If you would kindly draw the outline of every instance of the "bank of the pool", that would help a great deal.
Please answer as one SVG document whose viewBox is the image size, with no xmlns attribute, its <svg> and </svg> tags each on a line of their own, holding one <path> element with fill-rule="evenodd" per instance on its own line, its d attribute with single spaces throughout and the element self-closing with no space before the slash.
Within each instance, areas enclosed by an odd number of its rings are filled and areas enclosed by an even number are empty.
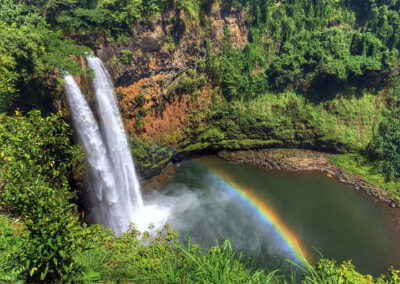
<svg viewBox="0 0 400 284">
<path fill-rule="evenodd" d="M 337 155 L 333 154 L 310 150 L 294 149 L 262 149 L 260 150 L 232 151 L 224 151 L 218 152 L 217 156 L 229 162 L 249 164 L 261 167 L 269 170 L 273 170 L 293 172 L 304 172 L 315 171 L 322 172 L 330 177 L 335 178 L 340 182 L 347 184 L 366 194 L 375 200 L 379 200 L 394 208 L 400 206 L 395 197 L 388 191 L 372 183 L 366 177 L 361 177 L 353 172 L 347 171 L 341 167 L 339 163 L 334 162 Z"/>
</svg>

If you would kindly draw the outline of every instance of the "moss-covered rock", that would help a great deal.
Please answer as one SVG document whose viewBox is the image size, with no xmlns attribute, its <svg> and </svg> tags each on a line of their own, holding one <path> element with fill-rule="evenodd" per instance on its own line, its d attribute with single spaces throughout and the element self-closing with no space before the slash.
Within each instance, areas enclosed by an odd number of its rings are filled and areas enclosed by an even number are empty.
<svg viewBox="0 0 400 284">
<path fill-rule="evenodd" d="M 165 146 L 161 146 L 149 141 L 145 139 L 137 140 L 133 138 L 130 142 L 132 155 L 135 162 L 135 165 L 139 175 L 142 179 L 146 180 L 160 174 L 165 167 L 170 163 L 175 153 L 173 150 Z"/>
</svg>

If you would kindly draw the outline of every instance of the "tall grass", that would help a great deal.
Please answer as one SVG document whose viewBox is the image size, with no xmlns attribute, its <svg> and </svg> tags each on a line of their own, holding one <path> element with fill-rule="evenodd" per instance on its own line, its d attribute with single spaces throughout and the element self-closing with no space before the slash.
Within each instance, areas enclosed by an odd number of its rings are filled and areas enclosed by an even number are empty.
<svg viewBox="0 0 400 284">
<path fill-rule="evenodd" d="M 337 265 L 335 261 L 322 259 L 315 266 L 304 260 L 302 266 L 288 260 L 293 267 L 297 269 L 285 274 L 278 270 L 269 271 L 265 269 L 258 269 L 248 261 L 243 261 L 241 254 L 233 250 L 231 244 L 228 240 L 206 251 L 201 250 L 199 246 L 192 244 L 190 237 L 185 244 L 172 237 L 167 242 L 158 236 L 151 240 L 147 239 L 146 244 L 129 234 L 119 238 L 114 236 L 101 245 L 96 247 L 79 257 L 84 270 L 83 275 L 87 277 L 98 272 L 100 276 L 98 279 L 110 281 L 133 281 L 137 283 L 275 283 L 279 284 L 296 283 L 362 283 L 395 283 L 396 279 L 400 279 L 400 271 L 391 271 L 387 276 L 376 278 L 358 273 L 350 261 Z M 106 250 L 108 252 L 107 256 L 103 257 Z M 88 256 L 92 260 L 85 260 Z"/>
<path fill-rule="evenodd" d="M 128 283 L 256 283 L 272 283 L 276 284 L 301 283 L 309 284 L 330 283 L 400 283 L 400 271 L 390 270 L 387 275 L 376 278 L 358 273 L 350 261 L 338 265 L 332 260 L 321 259 L 316 265 L 312 265 L 304 260 L 301 266 L 293 262 L 290 263 L 298 270 L 285 275 L 279 270 L 270 271 L 256 268 L 250 261 L 243 261 L 241 254 L 233 250 L 231 244 L 228 240 L 206 251 L 201 250 L 199 246 L 192 244 L 190 237 L 185 244 L 179 241 L 176 234 L 172 231 L 165 230 L 154 236 L 147 234 L 140 234 L 134 230 L 128 232 L 119 238 L 100 226 L 88 227 L 87 250 L 75 256 L 78 261 L 79 265 L 73 279 L 64 279 L 64 282 L 83 283 Z M 18 262 L 18 255 L 22 248 L 22 237 L 23 231 L 16 222 L 12 219 L 0 214 L 0 283 L 24 283 L 28 274 L 24 265 Z"/>
</svg>

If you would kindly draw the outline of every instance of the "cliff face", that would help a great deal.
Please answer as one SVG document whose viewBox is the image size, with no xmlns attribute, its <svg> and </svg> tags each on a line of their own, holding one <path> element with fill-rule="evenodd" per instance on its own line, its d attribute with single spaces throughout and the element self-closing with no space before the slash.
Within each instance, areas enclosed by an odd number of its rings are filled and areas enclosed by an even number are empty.
<svg viewBox="0 0 400 284">
<path fill-rule="evenodd" d="M 185 128 L 198 127 L 201 119 L 196 115 L 197 119 L 191 119 L 193 113 L 205 113 L 211 106 L 216 97 L 212 86 L 207 81 L 204 75 L 199 75 L 194 71 L 205 56 L 205 42 L 209 39 L 217 53 L 224 37 L 224 26 L 230 30 L 232 46 L 236 48 L 244 47 L 248 40 L 249 26 L 246 13 L 233 7 L 215 5 L 210 8 L 206 14 L 196 17 L 188 14 L 183 10 L 169 10 L 158 16 L 149 22 L 140 22 L 133 26 L 132 31 L 133 36 L 121 42 L 108 42 L 104 39 L 92 37 L 82 37 L 77 40 L 82 44 L 91 47 L 95 54 L 103 61 L 110 73 L 115 84 L 124 122 L 129 135 L 138 139 L 144 138 L 148 141 L 157 145 L 168 145 L 176 149 L 178 143 L 184 140 L 187 135 Z M 159 151 L 156 145 L 149 148 L 148 144 L 140 153 L 133 153 L 136 159 L 140 173 L 146 179 L 160 173 L 161 169 L 167 165 L 167 161 L 172 157 L 173 153 L 157 153 L 156 157 L 146 157 L 150 154 Z M 191 89 L 194 84 L 198 91 L 194 94 Z"/>
<path fill-rule="evenodd" d="M 95 52 L 110 68 L 116 86 L 125 87 L 131 86 L 145 79 L 151 79 L 165 89 L 181 73 L 196 67 L 200 58 L 204 57 L 203 49 L 205 40 L 209 39 L 215 44 L 217 49 L 224 35 L 224 24 L 229 28 L 234 48 L 243 46 L 247 43 L 249 30 L 247 15 L 232 7 L 222 7 L 214 5 L 208 15 L 202 15 L 202 19 L 197 19 L 185 14 L 185 10 L 170 10 L 155 18 L 152 22 L 140 23 L 134 26 L 132 31 L 134 36 L 121 43 L 111 43 L 105 42 L 95 47 Z M 165 79 L 163 83 L 157 78 Z"/>
<path fill-rule="evenodd" d="M 105 63 L 111 73 L 120 97 L 122 112 L 128 131 L 144 134 L 150 139 L 165 140 L 165 134 L 173 132 L 180 127 L 187 114 L 186 109 L 197 105 L 197 100 L 190 100 L 181 93 L 178 101 L 175 89 L 185 74 L 196 69 L 201 59 L 205 57 L 204 46 L 206 40 L 210 40 L 218 50 L 224 35 L 224 25 L 229 28 L 234 47 L 243 47 L 248 39 L 249 28 L 246 15 L 242 12 L 231 7 L 213 6 L 207 15 L 203 15 L 201 20 L 185 14 L 184 10 L 169 10 L 149 23 L 139 23 L 132 28 L 134 36 L 121 43 L 104 43 L 95 48 L 95 52 Z M 191 78 L 196 81 L 200 81 L 205 78 Z M 199 99 L 204 100 L 202 95 Z"/>
</svg>

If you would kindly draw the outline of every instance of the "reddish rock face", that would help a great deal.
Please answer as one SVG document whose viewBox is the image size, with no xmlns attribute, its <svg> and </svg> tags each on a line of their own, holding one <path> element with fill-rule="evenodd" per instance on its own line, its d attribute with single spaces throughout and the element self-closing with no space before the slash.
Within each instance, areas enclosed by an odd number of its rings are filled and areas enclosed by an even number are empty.
<svg viewBox="0 0 400 284">
<path fill-rule="evenodd" d="M 75 39 L 80 44 L 90 47 L 95 55 L 102 60 L 110 74 L 115 85 L 121 112 L 127 133 L 131 137 L 139 138 L 143 137 L 158 145 L 168 145 L 172 149 L 179 148 L 179 143 L 187 138 L 187 129 L 194 129 L 202 126 L 202 118 L 214 103 L 219 100 L 219 95 L 205 77 L 194 72 L 198 68 L 200 60 L 206 56 L 205 43 L 208 40 L 212 42 L 217 53 L 220 49 L 225 25 L 230 31 L 233 48 L 244 47 L 248 40 L 249 26 L 246 13 L 237 9 L 219 4 L 215 4 L 201 20 L 196 16 L 185 14 L 185 10 L 168 10 L 161 15 L 148 22 L 137 22 L 132 29 L 132 36 L 121 42 L 109 42 L 100 35 L 77 35 Z M 160 176 L 145 182 L 152 185 L 148 188 L 158 188 L 164 186 L 173 169 L 172 163 L 164 170 Z M 89 82 L 89 77 L 82 76 L 76 79 L 91 104 L 93 95 Z M 200 86 L 195 93 L 180 87 L 186 81 L 190 80 Z M 63 101 L 57 101 L 55 108 L 65 110 Z M 82 67 L 86 66 L 85 58 L 80 58 Z"/>
<path fill-rule="evenodd" d="M 174 86 L 179 84 L 183 74 L 196 69 L 200 60 L 205 56 L 205 41 L 210 40 L 218 51 L 224 35 L 224 26 L 226 25 L 230 31 L 233 48 L 244 47 L 248 40 L 249 28 L 246 14 L 238 9 L 220 4 L 215 4 L 201 20 L 193 16 L 185 14 L 184 10 L 170 10 L 157 17 L 153 21 L 137 23 L 133 28 L 133 36 L 121 43 L 110 43 L 104 39 L 100 44 L 98 38 L 81 38 L 77 41 L 93 48 L 96 56 L 100 57 L 108 69 L 117 88 L 117 93 L 123 118 L 126 128 L 131 135 L 143 135 L 150 139 L 165 142 L 171 141 L 167 136 L 175 136 L 173 143 L 179 140 L 180 133 L 188 115 L 193 111 L 203 111 L 210 103 L 210 94 L 214 92 L 210 86 L 204 86 L 195 99 L 184 92 L 177 94 L 174 90 Z M 139 123 L 137 119 L 141 115 Z"/>
</svg>

